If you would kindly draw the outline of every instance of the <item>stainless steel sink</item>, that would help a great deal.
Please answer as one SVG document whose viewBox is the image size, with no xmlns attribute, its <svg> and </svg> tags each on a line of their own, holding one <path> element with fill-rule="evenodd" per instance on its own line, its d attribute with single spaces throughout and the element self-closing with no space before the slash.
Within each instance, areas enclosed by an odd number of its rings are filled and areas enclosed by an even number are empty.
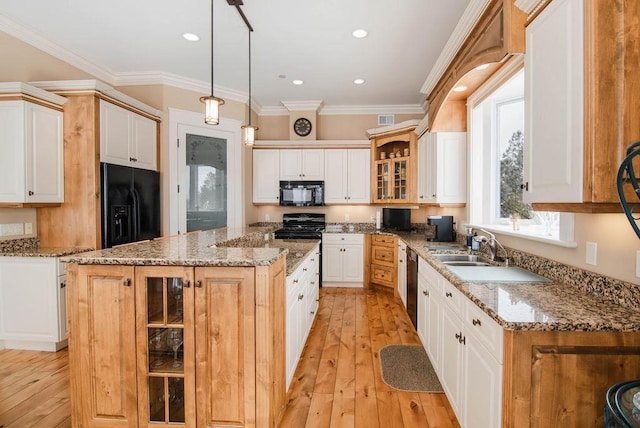
<svg viewBox="0 0 640 428">
<path fill-rule="evenodd" d="M 481 266 L 490 265 L 489 260 L 481 256 L 470 254 L 436 254 L 432 256 L 438 260 L 446 264 L 452 265 L 454 263 L 461 263 L 455 265 L 462 266 L 466 265 L 477 266 Z"/>
</svg>

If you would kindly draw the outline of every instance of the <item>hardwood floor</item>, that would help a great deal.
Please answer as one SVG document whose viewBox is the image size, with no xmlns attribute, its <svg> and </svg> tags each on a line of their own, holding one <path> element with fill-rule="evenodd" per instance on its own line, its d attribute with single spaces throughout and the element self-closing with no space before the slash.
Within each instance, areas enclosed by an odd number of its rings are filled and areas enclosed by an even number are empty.
<svg viewBox="0 0 640 428">
<path fill-rule="evenodd" d="M 378 351 L 387 344 L 415 344 L 420 342 L 400 301 L 388 292 L 357 289 L 336 289 L 322 288 L 320 308 L 292 383 L 288 399 L 288 404 L 280 428 L 325 427 L 389 428 L 394 427 L 446 428 L 459 427 L 445 394 L 412 393 L 394 390 L 381 381 Z M 0 428 L 55 427 L 70 427 L 68 353 L 66 349 L 56 353 L 9 350 L 0 350 Z"/>
<path fill-rule="evenodd" d="M 381 379 L 378 351 L 387 344 L 420 344 L 419 339 L 400 301 L 389 292 L 377 290 L 322 288 L 319 312 L 310 334 L 289 391 L 287 407 L 280 426 L 284 428 L 313 427 L 343 427 L 372 428 L 407 427 L 433 428 L 460 427 L 447 399 L 444 394 L 402 392 L 387 386 Z"/>
<path fill-rule="evenodd" d="M 0 350 L 0 428 L 53 427 L 71 427 L 68 353 L 66 349 L 55 353 L 12 350 Z"/>
</svg>

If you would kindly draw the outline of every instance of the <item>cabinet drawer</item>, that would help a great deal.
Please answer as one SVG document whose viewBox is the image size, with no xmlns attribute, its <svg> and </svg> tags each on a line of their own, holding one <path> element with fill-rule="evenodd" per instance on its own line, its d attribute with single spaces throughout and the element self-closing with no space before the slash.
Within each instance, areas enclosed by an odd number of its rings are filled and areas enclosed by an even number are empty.
<svg viewBox="0 0 640 428">
<path fill-rule="evenodd" d="M 382 285 L 393 287 L 395 286 L 394 275 L 394 269 L 387 266 L 384 266 L 372 264 L 371 267 L 371 282 Z"/>
<path fill-rule="evenodd" d="M 451 305 L 457 315 L 458 315 L 462 318 L 461 314 L 463 309 L 464 303 L 465 298 L 462 293 L 446 280 L 443 280 L 442 295 L 443 299 L 447 302 L 447 304 Z"/>
<path fill-rule="evenodd" d="M 324 244 L 338 244 L 342 243 L 359 244 L 364 244 L 364 234 L 334 233 L 323 233 L 322 239 Z"/>
<path fill-rule="evenodd" d="M 396 259 L 395 248 L 374 246 L 372 248 L 372 259 L 373 263 L 379 264 L 392 267 L 396 266 Z"/>
<path fill-rule="evenodd" d="M 372 238 L 372 245 L 394 247 L 398 244 L 396 244 L 396 239 L 394 236 L 382 235 L 373 235 Z"/>
<path fill-rule="evenodd" d="M 503 361 L 503 328 L 498 324 L 478 306 L 470 300 L 466 299 L 465 304 L 465 332 L 471 332 L 481 342 L 501 365 Z"/>
</svg>

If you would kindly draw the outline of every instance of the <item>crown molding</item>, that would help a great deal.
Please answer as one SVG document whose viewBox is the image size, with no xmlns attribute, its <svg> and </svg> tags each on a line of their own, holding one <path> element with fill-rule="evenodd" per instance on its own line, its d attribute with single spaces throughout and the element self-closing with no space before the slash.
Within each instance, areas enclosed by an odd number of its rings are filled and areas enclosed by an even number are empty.
<svg viewBox="0 0 640 428">
<path fill-rule="evenodd" d="M 283 106 L 264 106 L 257 110 L 256 111 L 259 116 L 288 116 L 289 114 L 289 110 L 288 110 Z"/>
<path fill-rule="evenodd" d="M 463 14 L 450 37 L 420 90 L 421 93 L 428 95 L 433 89 L 451 62 L 461 46 L 489 4 L 491 0 L 470 0 L 469 4 Z"/>
<path fill-rule="evenodd" d="M 318 113 L 321 115 L 334 115 L 381 114 L 424 114 L 426 110 L 421 106 L 417 104 L 409 104 L 405 105 L 356 105 L 334 106 L 326 106 Z"/>
<path fill-rule="evenodd" d="M 46 91 L 50 91 L 59 94 L 75 94 L 91 92 L 98 92 L 137 109 L 152 116 L 160 117 L 162 112 L 121 92 L 101 81 L 97 80 L 69 80 L 67 81 L 45 81 L 29 82 L 29 84 Z"/>
<path fill-rule="evenodd" d="M 376 135 L 395 131 L 408 130 L 414 130 L 420 124 L 421 120 L 415 119 L 404 121 L 396 124 L 375 128 L 370 129 L 366 131 L 368 138 Z"/>
<path fill-rule="evenodd" d="M 281 102 L 289 112 L 296 111 L 318 111 L 318 109 L 322 108 L 324 102 L 321 100 L 307 100 L 303 101 L 281 101 Z"/>
<path fill-rule="evenodd" d="M 428 114 L 419 122 L 414 131 L 417 135 L 419 139 L 423 134 L 427 133 L 428 128 Z"/>
<path fill-rule="evenodd" d="M 106 69 L 93 63 L 46 38 L 27 27 L 11 19 L 4 15 L 0 14 L 0 30 L 20 40 L 77 68 L 111 84 L 115 81 L 113 73 Z"/>
<path fill-rule="evenodd" d="M 31 98 L 46 102 L 46 103 L 58 106 L 62 106 L 69 100 L 66 98 L 55 94 L 31 85 L 21 82 L 0 82 L 0 95 L 4 96 L 15 95 L 25 95 Z"/>
</svg>

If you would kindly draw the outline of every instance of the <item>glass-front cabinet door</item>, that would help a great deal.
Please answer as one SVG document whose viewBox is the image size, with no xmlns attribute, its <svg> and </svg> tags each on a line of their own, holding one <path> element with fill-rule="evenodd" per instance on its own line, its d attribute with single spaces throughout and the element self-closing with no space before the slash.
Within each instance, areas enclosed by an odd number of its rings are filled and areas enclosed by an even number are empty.
<svg viewBox="0 0 640 428">
<path fill-rule="evenodd" d="M 139 426 L 193 426 L 195 422 L 195 374 L 193 269 L 181 267 L 149 267 L 136 268 L 136 307 L 147 309 L 136 314 L 137 346 Z"/>
<path fill-rule="evenodd" d="M 407 185 L 407 158 L 401 158 L 403 159 L 393 161 L 393 199 L 398 200 L 406 200 L 408 196 L 407 193 L 408 192 Z"/>
<path fill-rule="evenodd" d="M 377 192 L 376 196 L 378 200 L 384 200 L 390 198 L 390 188 L 389 179 L 390 165 L 390 161 L 377 161 L 376 164 L 377 174 L 376 172 Z"/>
</svg>

